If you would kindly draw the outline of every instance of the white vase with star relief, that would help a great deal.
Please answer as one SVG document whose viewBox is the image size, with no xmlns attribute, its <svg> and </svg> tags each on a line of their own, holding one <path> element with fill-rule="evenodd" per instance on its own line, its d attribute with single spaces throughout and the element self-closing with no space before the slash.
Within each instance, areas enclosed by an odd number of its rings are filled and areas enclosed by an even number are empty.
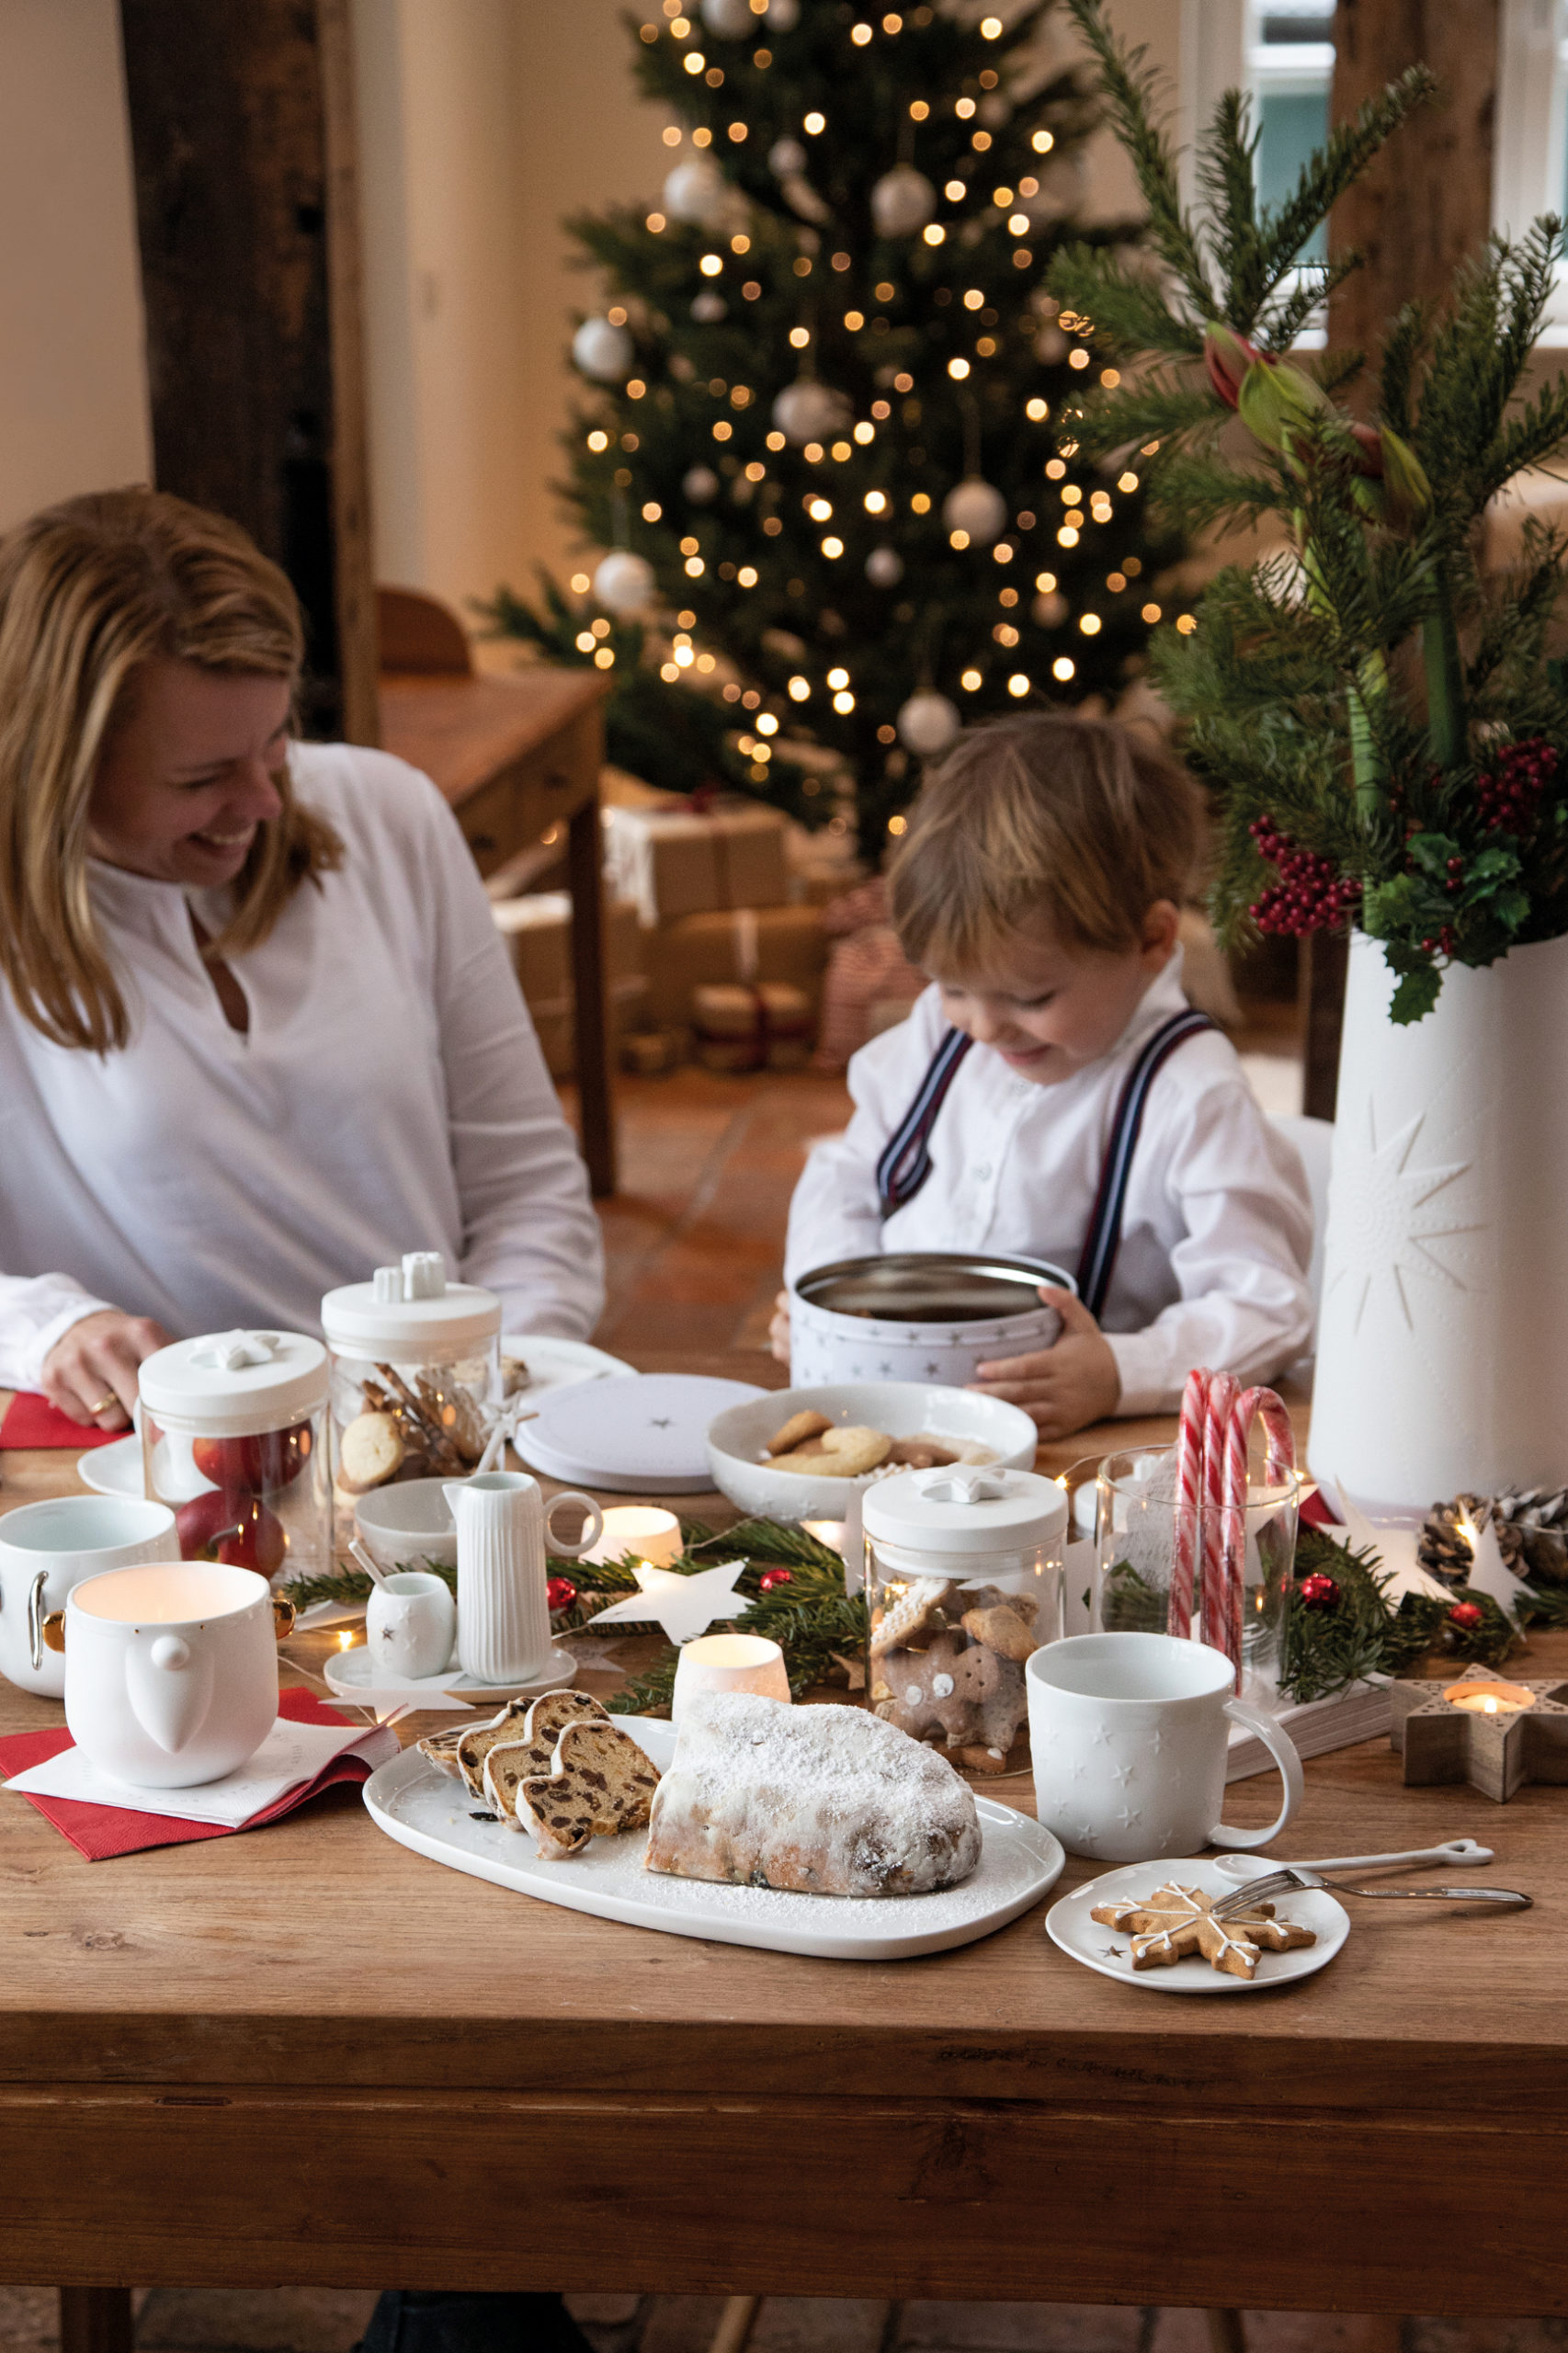
<svg viewBox="0 0 1568 2353">
<path fill-rule="evenodd" d="M 1358 932 L 1351 938 L 1309 1453 L 1314 1475 L 1344 1490 L 1371 1516 L 1419 1515 L 1454 1494 L 1560 1483 L 1568 1473 L 1568 938 L 1519 948 L 1489 969 L 1449 968 L 1435 1011 L 1405 1028 L 1388 1019 L 1393 983 L 1378 943 Z"/>
</svg>

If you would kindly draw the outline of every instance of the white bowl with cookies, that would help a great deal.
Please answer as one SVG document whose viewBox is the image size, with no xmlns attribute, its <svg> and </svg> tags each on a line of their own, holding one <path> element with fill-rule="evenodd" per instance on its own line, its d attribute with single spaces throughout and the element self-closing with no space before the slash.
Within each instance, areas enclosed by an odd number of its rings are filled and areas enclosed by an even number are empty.
<svg viewBox="0 0 1568 2353">
<path fill-rule="evenodd" d="M 787 1389 L 724 1410 L 708 1427 L 708 1451 L 714 1485 L 744 1513 L 763 1517 L 842 1520 L 872 1482 L 904 1470 L 960 1462 L 1031 1470 L 1040 1434 L 1021 1408 L 971 1391 L 909 1381 L 857 1381 Z"/>
</svg>

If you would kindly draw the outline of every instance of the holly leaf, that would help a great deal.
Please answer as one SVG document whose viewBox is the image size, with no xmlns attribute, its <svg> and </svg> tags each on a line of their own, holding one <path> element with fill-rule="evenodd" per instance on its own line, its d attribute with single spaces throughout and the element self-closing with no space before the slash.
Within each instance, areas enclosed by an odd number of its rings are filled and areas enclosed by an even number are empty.
<svg viewBox="0 0 1568 2353">
<path fill-rule="evenodd" d="M 1390 1007 L 1390 1018 L 1396 1026 L 1408 1026 L 1422 1019 L 1436 1006 L 1442 985 L 1442 973 L 1437 966 L 1427 962 L 1402 974 L 1394 992 Z"/>
<path fill-rule="evenodd" d="M 1415 865 L 1433 879 L 1446 879 L 1449 860 L 1460 855 L 1460 847 L 1457 841 L 1443 834 L 1426 832 L 1412 835 L 1406 845 L 1408 854 Z"/>
<path fill-rule="evenodd" d="M 1517 855 L 1496 845 L 1483 849 L 1471 859 L 1468 871 L 1471 881 L 1483 881 L 1517 875 L 1521 868 Z"/>
<path fill-rule="evenodd" d="M 1497 919 L 1511 932 L 1517 932 L 1525 922 L 1530 912 L 1530 899 L 1522 888 L 1497 893 L 1492 902 L 1492 910 Z"/>
<path fill-rule="evenodd" d="M 1414 879 L 1403 874 L 1391 881 L 1368 887 L 1364 893 L 1361 914 L 1363 926 L 1370 936 L 1386 940 L 1393 939 L 1402 932 L 1413 928 L 1416 919 L 1419 896 Z"/>
</svg>

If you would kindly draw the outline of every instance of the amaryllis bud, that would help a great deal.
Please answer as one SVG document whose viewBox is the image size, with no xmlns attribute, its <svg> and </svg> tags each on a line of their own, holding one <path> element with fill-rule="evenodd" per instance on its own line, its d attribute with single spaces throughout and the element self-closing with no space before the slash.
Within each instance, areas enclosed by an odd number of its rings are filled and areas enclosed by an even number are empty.
<svg viewBox="0 0 1568 2353">
<path fill-rule="evenodd" d="M 1316 381 L 1289 363 L 1260 362 L 1249 368 L 1242 381 L 1237 404 L 1243 421 L 1263 445 L 1289 455 L 1286 440 L 1290 434 L 1335 414 L 1332 404 Z"/>
<path fill-rule="evenodd" d="M 1218 397 L 1232 410 L 1237 407 L 1240 387 L 1249 367 L 1263 360 L 1264 356 L 1253 345 L 1221 323 L 1210 321 L 1205 328 L 1204 358 L 1210 383 Z"/>
<path fill-rule="evenodd" d="M 1430 508 L 1432 498 L 1431 485 L 1417 457 L 1404 441 L 1385 426 L 1379 436 L 1385 520 L 1395 527 L 1415 521 Z"/>
</svg>

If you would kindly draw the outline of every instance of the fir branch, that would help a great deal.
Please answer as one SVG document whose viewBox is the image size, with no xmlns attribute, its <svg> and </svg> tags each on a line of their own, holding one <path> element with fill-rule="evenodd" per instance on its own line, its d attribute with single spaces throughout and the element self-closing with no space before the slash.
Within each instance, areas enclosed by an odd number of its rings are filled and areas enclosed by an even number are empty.
<svg viewBox="0 0 1568 2353">
<path fill-rule="evenodd" d="M 1052 261 L 1049 284 L 1063 307 L 1092 317 L 1096 332 L 1119 351 L 1145 350 L 1197 358 L 1202 357 L 1202 329 L 1174 312 L 1146 268 L 1130 265 L 1122 256 L 1080 240 L 1061 249 Z"/>
<path fill-rule="evenodd" d="M 1198 180 L 1208 201 L 1210 222 L 1207 240 L 1225 291 L 1225 321 L 1244 335 L 1255 322 L 1268 288 L 1265 244 L 1260 236 L 1256 188 L 1256 159 L 1260 131 L 1251 129 L 1251 99 L 1246 94 L 1233 88 L 1222 94 L 1210 125 L 1199 142 Z"/>
<path fill-rule="evenodd" d="M 1108 108 L 1130 158 L 1150 215 L 1149 235 L 1156 251 L 1186 291 L 1199 323 L 1214 314 L 1217 308 L 1196 233 L 1180 203 L 1174 150 L 1153 117 L 1162 88 L 1160 75 L 1145 66 L 1146 48 L 1130 48 L 1115 38 L 1105 19 L 1101 0 L 1067 0 L 1072 14 L 1098 63 Z"/>
<path fill-rule="evenodd" d="M 1364 263 L 1360 252 L 1348 249 L 1325 265 L 1302 264 L 1295 287 L 1277 304 L 1268 297 L 1261 306 L 1253 337 L 1264 348 L 1278 355 L 1288 351 L 1315 312 L 1325 306 L 1336 290 Z M 1318 378 L 1330 390 L 1359 371 L 1361 355 L 1337 354 L 1320 361 Z"/>
<path fill-rule="evenodd" d="M 1217 436 L 1225 420 L 1211 394 L 1197 382 L 1183 381 L 1158 368 L 1152 368 L 1113 393 L 1097 397 L 1063 419 L 1063 430 L 1070 429 L 1085 450 L 1096 457 L 1142 447 L 1153 439 L 1166 448 L 1185 442 L 1188 437 Z"/>
<path fill-rule="evenodd" d="M 1296 266 L 1301 251 L 1340 197 L 1358 178 L 1392 132 L 1417 107 L 1432 99 L 1438 88 L 1437 78 L 1428 66 L 1417 63 L 1363 104 L 1353 121 L 1332 130 L 1324 144 L 1304 164 L 1293 194 L 1273 212 L 1264 214 L 1259 232 L 1265 299 Z M 1233 317 L 1229 323 L 1244 334 L 1251 321 Z"/>
</svg>

